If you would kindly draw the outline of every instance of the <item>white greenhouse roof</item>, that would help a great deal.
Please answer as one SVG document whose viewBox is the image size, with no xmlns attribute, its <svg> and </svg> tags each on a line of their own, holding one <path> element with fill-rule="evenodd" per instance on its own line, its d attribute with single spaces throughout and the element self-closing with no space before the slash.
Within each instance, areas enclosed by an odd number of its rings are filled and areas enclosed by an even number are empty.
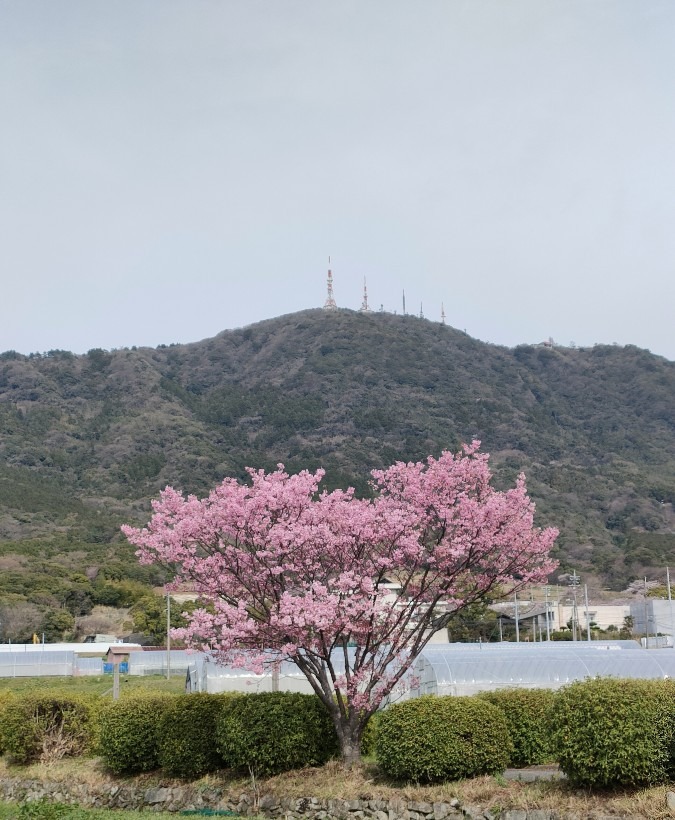
<svg viewBox="0 0 675 820">
<path fill-rule="evenodd" d="M 644 650 L 634 641 L 623 642 L 553 642 L 531 643 L 471 644 L 427 647 L 416 663 L 416 669 L 425 682 L 434 682 L 438 694 L 445 694 L 447 689 L 457 685 L 490 688 L 509 686 L 556 687 L 572 681 L 599 676 L 610 676 L 620 678 L 675 678 L 675 649 Z"/>
</svg>

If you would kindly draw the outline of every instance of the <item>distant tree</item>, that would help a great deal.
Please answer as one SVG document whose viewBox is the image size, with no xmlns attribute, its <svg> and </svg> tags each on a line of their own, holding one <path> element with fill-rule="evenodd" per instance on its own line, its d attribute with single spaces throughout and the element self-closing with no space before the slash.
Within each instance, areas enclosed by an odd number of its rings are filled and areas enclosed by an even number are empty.
<svg viewBox="0 0 675 820">
<path fill-rule="evenodd" d="M 350 765 L 358 760 L 361 737 L 372 714 L 403 677 L 431 637 L 466 608 L 486 600 L 503 584 L 515 590 L 546 579 L 556 565 L 548 556 L 558 531 L 533 529 L 533 508 L 521 474 L 514 488 L 501 493 L 492 488 L 487 455 L 481 454 L 477 440 L 456 456 L 448 452 L 422 463 L 399 463 L 383 471 L 373 471 L 375 498 L 357 500 L 351 490 L 318 493 L 323 471 L 288 476 L 280 466 L 274 473 L 250 470 L 251 487 L 228 478 L 201 501 L 168 488 L 154 504 L 154 515 L 146 529 L 122 528 L 144 562 L 163 562 L 177 568 L 176 584 L 189 579 L 204 598 L 212 602 L 212 610 L 196 609 L 187 628 L 178 632 L 194 646 L 215 650 L 221 658 L 254 669 L 286 659 L 302 671 L 330 714 L 339 738 L 344 762 Z M 398 601 L 392 605 L 389 591 L 394 580 L 400 589 Z"/>
<path fill-rule="evenodd" d="M 67 609 L 51 610 L 44 615 L 38 631 L 43 634 L 46 642 L 57 642 L 65 640 L 70 637 L 75 627 L 75 619 L 71 613 Z"/>
<path fill-rule="evenodd" d="M 155 645 L 164 645 L 167 637 L 167 606 L 166 597 L 159 596 L 154 594 L 150 594 L 138 599 L 128 612 L 133 620 L 133 632 L 139 632 L 149 636 Z M 179 603 L 175 599 L 171 599 L 170 606 L 170 629 L 179 629 L 187 626 L 188 622 L 182 613 L 192 611 L 197 607 L 194 602 Z"/>
<path fill-rule="evenodd" d="M 42 612 L 36 605 L 28 602 L 18 602 L 0 607 L 0 633 L 3 641 L 10 641 L 16 643 L 24 643 L 30 641 L 32 637 L 40 628 L 42 617 Z"/>
</svg>

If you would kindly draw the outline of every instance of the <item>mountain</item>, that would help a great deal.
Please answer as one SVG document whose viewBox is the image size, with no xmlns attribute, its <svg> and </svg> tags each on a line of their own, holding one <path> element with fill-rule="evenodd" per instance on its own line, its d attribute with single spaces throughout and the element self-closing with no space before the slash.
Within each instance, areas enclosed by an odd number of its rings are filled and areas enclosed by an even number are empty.
<svg viewBox="0 0 675 820">
<path fill-rule="evenodd" d="M 480 342 L 455 329 L 413 317 L 378 313 L 308 310 L 227 332 L 194 344 L 88 352 L 81 356 L 58 350 L 24 356 L 9 350 L 0 357 L 0 597 L 22 573 L 30 571 L 34 589 L 51 589 L 57 569 L 67 565 L 65 585 L 76 571 L 91 582 L 103 568 L 105 577 L 155 578 L 150 570 L 138 568 L 118 533 L 120 523 L 147 521 L 150 500 L 166 483 L 200 495 L 228 474 L 244 478 L 246 466 L 270 468 L 282 461 L 289 471 L 325 466 L 327 487 L 354 485 L 359 493 L 368 493 L 368 471 L 400 460 L 417 460 L 477 437 L 490 454 L 497 486 L 507 486 L 522 469 L 537 505 L 538 524 L 560 527 L 558 554 L 564 568 L 597 573 L 607 585 L 618 590 L 633 578 L 675 562 L 675 364 L 634 346 L 579 348 L 525 345 L 510 349 Z"/>
</svg>

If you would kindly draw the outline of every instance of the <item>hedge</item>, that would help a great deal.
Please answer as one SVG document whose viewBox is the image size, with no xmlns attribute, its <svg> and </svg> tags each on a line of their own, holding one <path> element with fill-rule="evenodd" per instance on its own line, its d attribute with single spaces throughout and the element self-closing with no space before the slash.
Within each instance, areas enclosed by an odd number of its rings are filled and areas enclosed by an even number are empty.
<svg viewBox="0 0 675 820">
<path fill-rule="evenodd" d="M 159 767 L 159 731 L 164 713 L 170 706 L 174 699 L 189 697 L 163 694 L 131 696 L 108 704 L 101 711 L 99 719 L 98 749 L 106 765 L 117 774 L 149 771 Z"/>
<path fill-rule="evenodd" d="M 321 765 L 338 753 L 337 736 L 326 709 L 316 696 L 278 692 L 246 695 L 232 699 L 226 703 L 218 723 L 217 732 L 218 748 L 226 764 L 235 769 L 245 769 L 263 775 L 314 765 Z"/>
<path fill-rule="evenodd" d="M 3 748 L 13 762 L 23 764 L 39 761 L 49 762 L 65 757 L 80 756 L 91 749 L 94 733 L 93 716 L 95 712 L 95 701 L 87 696 L 54 692 L 42 694 L 33 692 L 14 696 L 4 700 L 0 709 L 0 736 Z"/>
<path fill-rule="evenodd" d="M 375 754 L 376 741 L 379 722 L 382 712 L 378 711 L 371 716 L 362 735 L 360 749 L 362 755 L 369 756 Z"/>
<path fill-rule="evenodd" d="M 451 780 L 501 772 L 507 767 L 512 751 L 506 718 L 498 708 L 485 700 L 474 697 L 446 697 L 426 696 L 396 705 L 383 712 L 378 721 L 376 753 L 379 764 L 386 774 L 398 780 L 425 782 Z"/>
<path fill-rule="evenodd" d="M 597 678 L 569 685 L 557 694 L 550 716 L 551 736 L 554 752 L 561 768 L 573 784 L 593 787 L 644 786 L 664 782 L 668 779 L 674 726 L 675 698 L 672 682 Z"/>
<path fill-rule="evenodd" d="M 158 763 L 165 772 L 173 776 L 185 778 L 197 778 L 222 766 L 222 760 L 215 744 L 216 729 L 221 714 L 228 701 L 239 696 L 235 694 L 195 694 L 187 696 L 174 698 L 164 710 L 159 720 L 158 733 Z"/>
<path fill-rule="evenodd" d="M 14 701 L 15 695 L 10 692 L 2 692 L 0 695 L 0 754 L 3 754 L 6 750 L 2 718 L 2 712 Z"/>
<path fill-rule="evenodd" d="M 555 692 L 545 689 L 522 689 L 512 688 L 497 691 L 481 693 L 479 697 L 486 700 L 499 708 L 505 716 L 513 746 L 513 752 L 508 765 L 515 767 L 525 767 L 551 761 L 552 751 L 549 722 L 549 718 L 555 697 Z"/>
</svg>

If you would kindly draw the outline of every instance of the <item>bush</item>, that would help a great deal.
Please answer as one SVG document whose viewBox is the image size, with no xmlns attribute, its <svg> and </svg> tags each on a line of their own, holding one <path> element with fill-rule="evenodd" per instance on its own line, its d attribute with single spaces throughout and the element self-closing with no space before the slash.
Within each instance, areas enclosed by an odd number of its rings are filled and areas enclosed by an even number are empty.
<svg viewBox="0 0 675 820">
<path fill-rule="evenodd" d="M 550 718 L 552 745 L 560 766 L 573 784 L 584 786 L 604 787 L 652 785 L 667 780 L 673 729 L 673 696 L 666 696 L 665 682 L 597 678 L 569 685 L 557 694 Z"/>
<path fill-rule="evenodd" d="M 5 702 L 4 708 L 0 709 L 0 734 L 5 751 L 14 762 L 24 764 L 36 761 L 51 762 L 67 756 L 79 756 L 91 748 L 93 735 L 92 714 L 94 710 L 92 699 L 84 696 L 52 692 L 47 694 L 29 693 L 18 695 Z"/>
<path fill-rule="evenodd" d="M 376 752 L 379 763 L 384 772 L 395 779 L 425 782 L 457 779 L 501 772 L 506 768 L 512 752 L 507 723 L 503 713 L 491 703 L 475 697 L 445 697 L 427 696 L 394 706 L 383 712 L 378 722 Z"/>
<path fill-rule="evenodd" d="M 509 765 L 516 767 L 522 767 L 544 763 L 552 758 L 552 751 L 549 724 L 549 716 L 555 697 L 554 691 L 542 689 L 506 689 L 498 691 L 481 693 L 480 697 L 498 707 L 505 715 L 514 749 Z"/>
<path fill-rule="evenodd" d="M 233 768 L 247 768 L 259 774 L 271 774 L 312 765 L 319 765 L 336 755 L 338 747 L 337 736 L 325 707 L 316 696 L 280 692 L 247 695 L 230 700 L 225 706 L 220 718 L 217 730 L 218 748 L 226 764 Z"/>
<path fill-rule="evenodd" d="M 159 721 L 158 761 L 160 765 L 169 775 L 186 778 L 196 778 L 223 765 L 214 740 L 219 719 L 226 703 L 238 695 L 222 695 L 194 694 L 184 697 L 175 697 L 164 711 Z"/>
<path fill-rule="evenodd" d="M 6 750 L 6 746 L 4 737 L 3 722 L 2 714 L 4 710 L 11 706 L 15 696 L 9 692 L 2 692 L 0 695 L 0 754 L 3 754 Z"/>
<path fill-rule="evenodd" d="M 361 740 L 360 748 L 362 755 L 367 756 L 374 755 L 375 751 L 377 735 L 379 720 L 381 716 L 382 712 L 376 712 L 371 717 L 363 733 Z"/>
<path fill-rule="evenodd" d="M 159 729 L 163 715 L 176 696 L 154 694 L 129 697 L 106 705 L 101 711 L 99 722 L 98 749 L 107 766 L 116 774 L 149 771 L 159 767 Z"/>
</svg>

